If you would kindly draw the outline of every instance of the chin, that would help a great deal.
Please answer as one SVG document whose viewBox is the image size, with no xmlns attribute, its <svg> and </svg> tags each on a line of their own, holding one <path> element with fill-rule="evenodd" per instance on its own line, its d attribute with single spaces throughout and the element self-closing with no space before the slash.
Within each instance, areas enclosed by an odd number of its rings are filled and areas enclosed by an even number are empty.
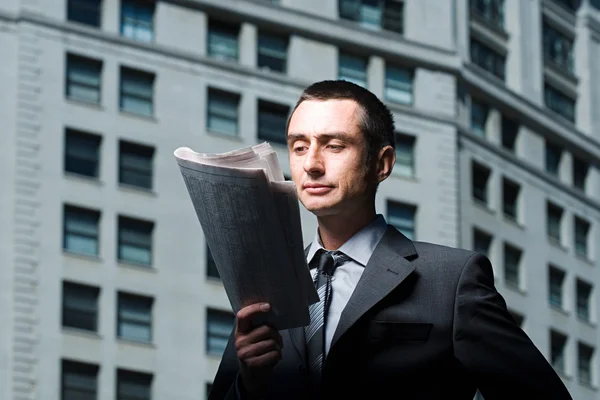
<svg viewBox="0 0 600 400">
<path fill-rule="evenodd" d="M 310 212 L 313 214 L 318 217 L 323 217 L 333 215 L 335 215 L 337 212 L 335 205 L 317 204 L 307 204 L 303 203 L 304 207 Z"/>
</svg>

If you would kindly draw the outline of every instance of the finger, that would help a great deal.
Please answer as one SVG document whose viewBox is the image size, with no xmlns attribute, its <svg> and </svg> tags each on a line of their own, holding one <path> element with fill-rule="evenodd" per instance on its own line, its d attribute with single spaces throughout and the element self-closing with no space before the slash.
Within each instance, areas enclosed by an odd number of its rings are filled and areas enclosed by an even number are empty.
<svg viewBox="0 0 600 400">
<path fill-rule="evenodd" d="M 237 353 L 240 360 L 245 360 L 261 356 L 270 352 L 275 351 L 281 354 L 282 350 L 280 345 L 273 339 L 268 339 L 251 345 L 240 348 Z"/>
<path fill-rule="evenodd" d="M 244 362 L 248 368 L 261 368 L 265 367 L 274 366 L 281 358 L 281 353 L 276 351 L 272 351 L 246 360 Z"/>
<path fill-rule="evenodd" d="M 262 325 L 253 329 L 247 333 L 238 335 L 236 338 L 236 349 L 251 345 L 256 343 L 270 339 L 276 341 L 281 348 L 283 348 L 283 341 L 280 333 L 273 328 L 266 325 Z"/>
<path fill-rule="evenodd" d="M 241 333 L 245 333 L 249 332 L 252 328 L 252 318 L 257 315 L 261 313 L 268 312 L 270 309 L 270 305 L 267 303 L 256 303 L 245 307 L 240 310 L 237 314 L 237 321 L 236 330 Z"/>
</svg>

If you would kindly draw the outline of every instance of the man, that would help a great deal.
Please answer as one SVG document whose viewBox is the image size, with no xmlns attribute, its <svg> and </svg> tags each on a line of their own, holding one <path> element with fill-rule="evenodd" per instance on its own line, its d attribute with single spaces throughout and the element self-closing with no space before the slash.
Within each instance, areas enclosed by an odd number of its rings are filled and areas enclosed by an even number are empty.
<svg viewBox="0 0 600 400">
<path fill-rule="evenodd" d="M 409 240 L 375 212 L 376 187 L 389 176 L 395 163 L 394 125 L 391 113 L 372 93 L 361 87 L 345 81 L 324 81 L 313 84 L 304 91 L 289 120 L 287 133 L 290 167 L 301 203 L 318 218 L 318 229 L 314 240 L 307 249 L 307 260 L 322 300 L 311 307 L 311 325 L 279 332 L 269 326 L 252 324 L 253 317 L 269 310 L 269 304 L 252 304 L 239 311 L 235 328 L 214 381 L 210 399 L 276 399 L 337 398 L 472 399 L 478 387 L 485 399 L 571 399 L 561 380 L 531 341 L 515 323 L 494 286 L 492 268 L 488 259 L 477 253 Z"/>
</svg>

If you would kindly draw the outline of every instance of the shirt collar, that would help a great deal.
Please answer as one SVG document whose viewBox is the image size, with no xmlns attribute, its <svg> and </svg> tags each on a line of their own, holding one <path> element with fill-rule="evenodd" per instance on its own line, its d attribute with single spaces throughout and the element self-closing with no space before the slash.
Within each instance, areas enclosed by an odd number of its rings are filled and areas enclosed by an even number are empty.
<svg viewBox="0 0 600 400">
<path fill-rule="evenodd" d="M 364 267 L 366 266 L 375 248 L 383 236 L 387 229 L 387 224 L 383 215 L 378 214 L 370 223 L 355 234 L 338 249 L 356 262 Z M 318 229 L 318 227 L 315 236 L 308 253 L 306 261 L 310 264 L 315 254 L 318 250 L 323 248 Z"/>
</svg>

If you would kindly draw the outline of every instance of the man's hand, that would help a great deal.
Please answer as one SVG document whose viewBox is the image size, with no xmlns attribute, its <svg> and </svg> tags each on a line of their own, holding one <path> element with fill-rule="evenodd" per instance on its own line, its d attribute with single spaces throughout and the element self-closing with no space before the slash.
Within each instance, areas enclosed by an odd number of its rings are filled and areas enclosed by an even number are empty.
<svg viewBox="0 0 600 400">
<path fill-rule="evenodd" d="M 283 341 L 278 331 L 267 325 L 252 326 L 252 319 L 257 316 L 270 310 L 270 305 L 266 303 L 257 303 L 242 308 L 237 314 L 237 321 L 235 333 L 235 346 L 240 365 L 241 376 L 245 391 L 252 396 L 258 396 L 267 386 L 271 371 L 281 358 L 282 356 Z"/>
</svg>

